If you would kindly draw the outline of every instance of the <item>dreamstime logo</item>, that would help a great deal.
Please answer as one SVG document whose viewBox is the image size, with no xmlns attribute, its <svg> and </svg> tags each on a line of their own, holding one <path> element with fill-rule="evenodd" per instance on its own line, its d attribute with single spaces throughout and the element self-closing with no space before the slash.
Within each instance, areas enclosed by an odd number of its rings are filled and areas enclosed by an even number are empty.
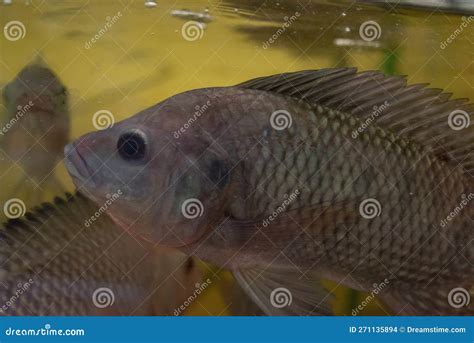
<svg viewBox="0 0 474 343">
<path fill-rule="evenodd" d="M 382 30 L 381 29 L 380 25 L 375 21 L 367 21 L 363 23 L 362 23 L 359 29 L 359 34 L 361 38 L 365 41 L 370 42 L 380 38 Z"/>
<path fill-rule="evenodd" d="M 184 23 L 181 29 L 181 33 L 183 38 L 188 41 L 195 41 L 199 39 L 202 39 L 204 33 L 205 25 L 206 24 L 196 21 L 187 21 L 189 22 Z"/>
<path fill-rule="evenodd" d="M 113 305 L 115 301 L 115 297 L 113 292 L 110 288 L 102 287 L 97 289 L 93 292 L 92 299 L 93 304 L 98 308 L 105 308 Z"/>
<path fill-rule="evenodd" d="M 295 12 L 294 15 L 290 16 L 291 17 L 286 16 L 282 19 L 286 20 L 284 22 L 278 30 L 266 41 L 262 44 L 263 49 L 266 49 L 278 39 L 300 16 L 301 15 L 299 12 Z"/>
<path fill-rule="evenodd" d="M 20 199 L 16 198 L 12 198 L 5 202 L 3 210 L 6 217 L 10 219 L 15 219 L 20 217 L 24 215 L 26 211 L 26 207 L 24 202 Z"/>
<path fill-rule="evenodd" d="M 51 324 L 47 323 L 42 327 L 31 329 L 33 328 L 25 329 L 19 329 L 8 327 L 5 331 L 5 336 L 46 336 L 50 337 L 51 336 L 85 336 L 85 329 L 58 329 L 52 328 Z"/>
<path fill-rule="evenodd" d="M 470 295 L 469 291 L 464 288 L 460 287 L 458 287 L 451 290 L 448 295 L 448 304 L 454 308 L 458 309 L 469 305 L 470 301 Z"/>
<path fill-rule="evenodd" d="M 354 140 L 369 127 L 372 123 L 374 121 L 389 107 L 389 105 L 388 101 L 386 101 L 379 106 L 376 106 L 378 105 L 373 106 L 373 110 L 370 115 L 365 119 L 357 129 L 353 130 L 351 135 Z"/>
<path fill-rule="evenodd" d="M 90 227 L 103 213 L 107 211 L 107 210 L 113 203 L 115 201 L 123 194 L 120 188 L 115 193 L 106 195 L 107 200 L 104 203 L 92 216 L 85 220 L 84 224 L 86 227 Z"/>
<path fill-rule="evenodd" d="M 26 105 L 22 106 L 23 105 L 18 105 L 17 107 L 17 111 L 14 117 L 13 117 L 1 128 L 0 133 L 2 136 L 8 132 L 25 114 L 27 114 L 34 105 L 33 101 L 29 101 Z"/>
<path fill-rule="evenodd" d="M 118 14 L 113 15 L 113 17 L 108 16 L 106 17 L 106 21 L 102 28 L 100 28 L 92 38 L 84 44 L 85 49 L 89 49 L 108 32 L 117 21 L 122 17 L 122 13 L 120 11 L 116 13 Z"/>
<path fill-rule="evenodd" d="M 467 17 L 463 16 L 462 18 L 462 22 L 452 33 L 445 41 L 441 42 L 440 47 L 443 50 L 450 44 L 460 35 L 461 35 L 463 31 L 467 28 L 469 24 L 474 21 L 474 16 L 470 15 L 472 16 Z"/>
<path fill-rule="evenodd" d="M 289 195 L 285 193 L 285 199 L 281 204 L 281 205 L 276 208 L 271 215 L 268 216 L 262 223 L 263 227 L 267 227 L 273 221 L 282 213 L 284 213 L 292 202 L 296 200 L 300 193 L 299 189 L 296 189 L 294 192 Z"/>
<path fill-rule="evenodd" d="M 375 283 L 373 284 L 373 288 L 369 295 L 355 308 L 352 311 L 352 315 L 355 316 L 367 306 L 379 293 L 381 293 L 384 288 L 388 285 L 390 281 L 387 278 L 379 284 Z"/>
<path fill-rule="evenodd" d="M 34 282 L 34 280 L 30 278 L 28 281 L 23 283 L 21 282 L 18 283 L 17 286 L 18 287 L 14 294 L 9 298 L 8 299 L 5 304 L 3 304 L 0 308 L 0 313 L 3 313 L 8 310 L 8 308 L 12 307 L 17 300 L 31 287 Z"/>
<path fill-rule="evenodd" d="M 273 290 L 270 295 L 270 301 L 273 307 L 277 308 L 281 308 L 286 307 L 291 305 L 292 301 L 292 294 L 288 289 L 283 287 L 280 287 Z"/>
<path fill-rule="evenodd" d="M 465 111 L 461 110 L 454 110 L 449 114 L 448 119 L 448 124 L 452 130 L 458 131 L 466 128 L 469 127 L 470 123 L 470 118 L 469 114 Z"/>
<path fill-rule="evenodd" d="M 193 116 L 189 118 L 187 122 L 177 130 L 174 132 L 174 136 L 177 140 L 181 135 L 185 133 L 185 131 L 191 127 L 194 122 L 198 119 L 208 110 L 211 105 L 211 101 L 208 100 L 204 105 L 200 106 L 201 105 L 196 105 L 194 109 L 195 109 Z"/>
<path fill-rule="evenodd" d="M 4 35 L 7 40 L 12 41 L 17 41 L 24 38 L 26 34 L 26 29 L 24 25 L 21 21 L 9 21 L 4 27 Z"/>
<path fill-rule="evenodd" d="M 462 194 L 461 196 L 461 200 L 458 205 L 454 208 L 452 210 L 449 214 L 449 215 L 442 219 L 440 223 L 440 226 L 444 228 L 444 227 L 448 226 L 449 222 L 451 221 L 465 209 L 471 200 L 472 201 L 474 198 L 474 193 L 473 193 L 466 194 Z"/>
<path fill-rule="evenodd" d="M 372 219 L 380 215 L 381 213 L 381 206 L 380 202 L 376 199 L 372 198 L 369 198 L 364 200 L 360 203 L 359 210 L 361 216 L 367 219 Z"/>
<path fill-rule="evenodd" d="M 204 282 L 195 284 L 196 289 L 195 290 L 184 302 L 184 303 L 174 310 L 174 316 L 178 316 L 201 294 L 212 282 L 208 277 Z"/>
<path fill-rule="evenodd" d="M 110 111 L 106 110 L 100 110 L 93 114 L 92 122 L 94 126 L 97 130 L 102 130 L 110 128 L 114 125 L 115 121 L 115 119 L 113 115 Z"/>
<path fill-rule="evenodd" d="M 181 207 L 181 211 L 183 216 L 188 219 L 194 219 L 199 217 L 202 216 L 202 215 L 204 211 L 204 207 L 202 203 L 199 199 L 193 198 L 191 198 L 184 201 Z"/>
<path fill-rule="evenodd" d="M 273 128 L 278 131 L 286 129 L 292 126 L 292 117 L 290 113 L 288 111 L 284 110 L 277 110 L 272 113 L 270 119 L 270 123 Z"/>
</svg>

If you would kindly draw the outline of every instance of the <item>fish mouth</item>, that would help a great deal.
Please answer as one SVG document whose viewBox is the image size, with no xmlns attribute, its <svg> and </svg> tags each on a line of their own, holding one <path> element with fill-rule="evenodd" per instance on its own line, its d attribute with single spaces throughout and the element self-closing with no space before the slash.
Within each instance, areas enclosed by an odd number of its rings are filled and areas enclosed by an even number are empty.
<svg viewBox="0 0 474 343">
<path fill-rule="evenodd" d="M 77 148 L 75 143 L 70 143 L 64 147 L 65 164 L 68 172 L 74 180 L 79 180 L 85 183 L 90 181 L 92 175 L 83 156 L 80 153 L 78 148 Z"/>
</svg>

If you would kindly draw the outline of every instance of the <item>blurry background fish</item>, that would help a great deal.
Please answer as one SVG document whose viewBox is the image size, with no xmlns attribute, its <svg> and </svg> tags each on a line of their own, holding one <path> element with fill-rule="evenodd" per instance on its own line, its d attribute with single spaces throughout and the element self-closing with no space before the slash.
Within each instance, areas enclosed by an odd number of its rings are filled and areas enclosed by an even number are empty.
<svg viewBox="0 0 474 343">
<path fill-rule="evenodd" d="M 64 145 L 68 143 L 70 130 L 70 121 L 68 103 L 68 92 L 55 74 L 40 58 L 23 68 L 14 79 L 4 87 L 2 94 L 4 110 L 0 123 L 0 152 L 2 161 L 0 171 L 4 180 L 1 200 L 5 201 L 3 195 L 12 194 L 23 199 L 29 206 L 33 206 L 49 195 L 63 191 L 63 186 L 55 174 L 55 169 L 62 158 Z"/>
<path fill-rule="evenodd" d="M 173 315 L 175 310 L 184 303 L 201 279 L 201 273 L 192 260 L 181 254 L 171 251 L 149 252 L 128 235 L 123 235 L 105 213 L 98 215 L 97 208 L 78 193 L 75 197 L 69 195 L 64 199 L 57 197 L 53 204 L 45 204 L 35 209 L 24 218 L 11 220 L 0 229 L 0 315 Z"/>
<path fill-rule="evenodd" d="M 104 212 L 80 194 L 72 196 L 68 194 L 63 198 L 57 197 L 53 203 L 45 203 L 29 212 L 23 218 L 10 220 L 0 228 L 0 315 L 176 315 L 199 313 L 199 308 L 204 308 L 202 304 L 203 298 L 222 299 L 213 313 L 206 309 L 209 314 L 262 315 L 260 310 L 231 279 L 230 275 L 196 263 L 194 259 L 173 250 L 147 250 L 137 241 L 118 228 Z M 205 278 L 202 270 L 208 268 Z M 220 291 L 214 286 L 221 285 Z"/>
</svg>

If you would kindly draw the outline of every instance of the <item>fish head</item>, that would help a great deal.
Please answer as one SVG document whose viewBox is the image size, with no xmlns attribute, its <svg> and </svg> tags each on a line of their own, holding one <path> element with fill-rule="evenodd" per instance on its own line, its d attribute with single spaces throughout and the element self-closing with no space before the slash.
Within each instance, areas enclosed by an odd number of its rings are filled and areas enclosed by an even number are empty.
<svg viewBox="0 0 474 343">
<path fill-rule="evenodd" d="M 67 103 L 68 95 L 68 91 L 58 78 L 46 65 L 36 63 L 28 65 L 22 69 L 14 80 L 6 85 L 3 90 L 3 100 L 8 112 L 18 120 L 22 120 L 22 126 L 26 128 L 31 133 L 35 135 L 41 136 L 55 125 L 61 124 L 65 131 L 68 127 L 68 107 Z"/>
<path fill-rule="evenodd" d="M 53 112 L 56 106 L 64 102 L 67 96 L 67 90 L 54 73 L 45 65 L 35 63 L 27 66 L 20 71 L 15 80 L 6 85 L 3 91 L 3 96 L 5 103 L 14 108 L 23 107 L 31 103 L 31 111 L 36 112 L 42 111 L 45 112 Z"/>
<path fill-rule="evenodd" d="M 199 241 L 211 228 L 212 224 L 222 219 L 223 208 L 226 204 L 230 180 L 228 176 L 230 168 L 224 152 L 211 146 L 210 138 L 202 134 L 183 135 L 178 141 L 173 135 L 177 125 L 182 124 L 184 118 L 181 114 L 186 104 L 182 102 L 178 105 L 158 105 L 120 122 L 105 130 L 89 133 L 65 147 L 66 165 L 75 185 L 88 197 L 101 206 L 113 198 L 113 204 L 107 207 L 107 213 L 126 231 L 154 245 L 173 247 L 183 246 Z M 120 196 L 112 195 L 120 192 Z"/>
</svg>

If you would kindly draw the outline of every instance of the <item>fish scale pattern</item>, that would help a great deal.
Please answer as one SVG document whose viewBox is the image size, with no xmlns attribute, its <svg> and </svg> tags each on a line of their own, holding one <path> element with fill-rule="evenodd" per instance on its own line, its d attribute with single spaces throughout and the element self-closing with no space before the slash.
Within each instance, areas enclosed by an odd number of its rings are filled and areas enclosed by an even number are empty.
<svg viewBox="0 0 474 343">
<path fill-rule="evenodd" d="M 113 314 L 127 315 L 162 314 L 171 315 L 173 310 L 184 301 L 186 292 L 190 289 L 187 284 L 196 278 L 196 267 L 185 269 L 185 256 L 177 255 L 159 255 L 151 254 L 132 238 L 118 229 L 114 223 L 104 214 L 100 216 L 87 228 L 83 222 L 95 214 L 99 208 L 79 193 L 73 196 L 68 195 L 67 199 L 57 198 L 54 204 L 44 204 L 34 209 L 23 218 L 8 221 L 0 231 L 1 243 L 0 250 L 0 315 L 84 315 Z M 179 279 L 180 286 L 169 289 L 169 283 Z M 166 281 L 170 276 L 174 277 L 173 281 Z"/>
<path fill-rule="evenodd" d="M 247 213 L 249 218 L 266 218 L 297 188 L 302 193 L 266 231 L 271 240 L 297 265 L 309 267 L 319 264 L 345 274 L 350 273 L 368 285 L 388 278 L 401 285 L 439 283 L 456 285 L 468 275 L 473 275 L 472 231 L 467 228 L 470 224 L 468 216 L 460 216 L 453 221 L 450 229 L 441 229 L 440 222 L 459 201 L 459 196 L 467 192 L 468 179 L 457 169 L 434 156 L 421 145 L 399 137 L 374 123 L 355 139 L 351 137 L 351 131 L 362 122 L 353 116 L 329 109 L 323 106 L 310 107 L 293 99 L 268 99 L 267 105 L 260 99 L 266 95 L 258 94 L 259 100 L 251 99 L 251 91 L 246 92 L 255 108 L 245 114 L 252 116 L 257 129 L 253 128 L 253 137 L 228 146 L 229 151 L 235 150 L 243 166 L 242 176 L 247 186 Z M 284 130 L 274 130 L 269 125 L 270 114 L 278 107 L 288 110 L 292 117 L 292 125 Z M 372 218 L 364 218 L 359 207 L 361 201 L 373 198 L 380 203 L 379 213 Z M 271 230 L 281 223 L 289 231 L 293 231 L 293 242 L 280 242 L 279 237 L 271 236 Z M 245 127 L 239 127 L 238 121 L 230 136 L 240 136 Z M 320 212 L 325 207 L 335 211 Z M 308 216 L 307 208 L 315 208 Z M 262 121 L 262 112 L 267 114 Z"/>
</svg>

